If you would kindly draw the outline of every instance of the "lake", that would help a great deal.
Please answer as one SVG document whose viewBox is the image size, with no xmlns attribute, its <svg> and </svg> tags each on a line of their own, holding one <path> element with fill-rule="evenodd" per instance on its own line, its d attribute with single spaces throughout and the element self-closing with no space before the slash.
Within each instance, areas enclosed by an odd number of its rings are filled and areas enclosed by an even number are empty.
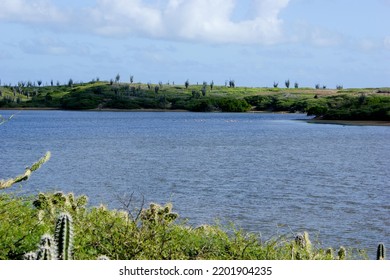
<svg viewBox="0 0 390 280">
<path fill-rule="evenodd" d="M 369 258 L 374 258 L 377 245 L 381 242 L 390 247 L 390 127 L 376 126 L 348 126 L 306 123 L 306 115 L 294 114 L 154 112 L 5 111 L 4 111 L 0 111 L 3 116 L 17 113 L 10 122 L 0 126 L 0 178 L 8 178 L 22 173 L 25 166 L 29 166 L 48 151 L 52 151 L 52 158 L 27 181 L 21 187 L 15 186 L 9 190 L 27 194 L 59 190 L 89 195 L 91 205 L 105 204 L 111 207 L 120 207 L 119 197 L 134 195 L 134 207 L 139 206 L 143 196 L 146 206 L 151 202 L 163 203 L 172 202 L 176 212 L 194 226 L 218 221 L 224 224 L 231 222 L 248 231 L 260 233 L 264 240 L 281 235 L 290 235 L 307 230 L 310 234 L 312 241 L 320 240 L 322 248 L 330 246 L 337 248 L 341 246 L 368 249 Z"/>
</svg>

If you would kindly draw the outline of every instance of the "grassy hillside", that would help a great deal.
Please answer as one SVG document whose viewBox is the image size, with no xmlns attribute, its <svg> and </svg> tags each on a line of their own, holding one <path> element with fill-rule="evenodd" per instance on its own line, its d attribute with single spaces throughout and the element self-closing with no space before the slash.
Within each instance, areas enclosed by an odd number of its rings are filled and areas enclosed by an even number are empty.
<svg viewBox="0 0 390 280">
<path fill-rule="evenodd" d="M 96 82 L 51 86 L 40 86 L 26 85 L 20 83 L 16 86 L 0 86 L 0 108 L 50 108 L 80 110 L 99 109 L 139 109 L 184 110 L 204 112 L 211 111 L 235 112 L 258 111 L 273 111 L 304 112 L 322 119 L 335 120 L 339 119 L 348 120 L 390 120 L 390 88 L 370 89 L 325 89 L 303 88 L 258 88 L 218 86 L 204 84 L 200 85 L 175 85 L 128 83 L 116 83 L 112 82 Z"/>
</svg>

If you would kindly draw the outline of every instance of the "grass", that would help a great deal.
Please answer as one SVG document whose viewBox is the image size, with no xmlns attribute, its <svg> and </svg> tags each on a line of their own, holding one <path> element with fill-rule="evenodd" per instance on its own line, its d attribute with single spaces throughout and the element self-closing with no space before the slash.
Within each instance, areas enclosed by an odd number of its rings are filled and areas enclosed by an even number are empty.
<svg viewBox="0 0 390 280">
<path fill-rule="evenodd" d="M 0 259 L 22 259 L 26 253 L 36 250 L 41 236 L 46 233 L 53 234 L 55 220 L 59 213 L 68 212 L 73 218 L 74 243 L 73 248 L 73 258 L 81 260 L 93 260 L 103 255 L 115 260 L 271 260 L 328 260 L 341 259 L 333 248 L 320 248 L 318 244 L 311 242 L 307 233 L 303 233 L 297 236 L 281 236 L 268 240 L 262 240 L 260 236 L 246 232 L 231 225 L 227 227 L 219 225 L 205 225 L 198 227 L 189 226 L 184 222 L 179 221 L 177 213 L 173 212 L 172 205 L 160 205 L 154 204 L 138 209 L 130 209 L 126 207 L 119 209 L 109 209 L 105 206 L 91 207 L 87 206 L 87 197 L 83 196 L 76 197 L 72 194 L 58 193 L 41 193 L 34 197 L 21 197 L 10 194 L 0 194 L 0 212 L 2 219 L 0 226 Z M 366 258 L 364 254 L 347 249 L 345 258 Z"/>
</svg>

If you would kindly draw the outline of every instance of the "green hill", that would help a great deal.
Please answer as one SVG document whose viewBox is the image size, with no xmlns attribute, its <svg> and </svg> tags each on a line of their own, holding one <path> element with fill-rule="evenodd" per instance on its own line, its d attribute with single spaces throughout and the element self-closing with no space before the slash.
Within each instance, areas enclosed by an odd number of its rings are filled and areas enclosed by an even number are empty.
<svg viewBox="0 0 390 280">
<path fill-rule="evenodd" d="M 30 83 L 19 83 L 15 86 L 0 86 L 0 108 L 49 108 L 71 110 L 112 109 L 130 109 L 181 110 L 204 112 L 218 111 L 227 112 L 265 111 L 276 112 L 284 111 L 291 112 L 303 112 L 321 119 L 336 120 L 377 120 L 390 121 L 390 88 L 370 89 L 325 89 L 303 88 L 258 88 L 208 85 L 205 83 L 201 85 L 174 85 L 130 83 L 116 83 L 112 82 L 102 82 L 76 83 L 71 82 L 67 85 L 35 86 Z"/>
</svg>

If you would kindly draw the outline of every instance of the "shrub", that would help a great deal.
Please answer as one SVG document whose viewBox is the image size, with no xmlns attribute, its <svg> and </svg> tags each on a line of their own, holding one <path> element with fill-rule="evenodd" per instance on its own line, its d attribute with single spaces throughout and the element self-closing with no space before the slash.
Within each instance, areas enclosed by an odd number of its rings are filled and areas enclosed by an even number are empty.
<svg viewBox="0 0 390 280">
<path fill-rule="evenodd" d="M 13 259 L 22 259 L 25 253 L 34 250 L 42 235 L 46 232 L 47 228 L 43 223 L 41 223 L 38 217 L 38 212 L 32 207 L 31 200 L 28 198 L 17 197 L 11 194 L 0 194 L 0 214 L 1 218 L 0 229 L 0 260 Z"/>
<path fill-rule="evenodd" d="M 174 212 L 171 204 L 161 205 L 153 203 L 146 207 L 131 209 L 125 207 L 121 210 L 111 210 L 104 206 L 86 208 L 87 197 L 83 196 L 76 197 L 72 194 L 64 194 L 60 192 L 52 194 L 39 194 L 35 200 L 31 198 L 19 198 L 7 195 L 0 195 L 0 212 L 2 219 L 0 226 L 0 259 L 21 259 L 26 252 L 34 251 L 39 241 L 42 248 L 49 248 L 54 234 L 54 225 L 59 213 L 66 211 L 73 217 L 73 259 L 94 260 L 103 255 L 110 259 L 127 260 L 163 260 L 167 259 L 184 260 L 207 260 L 211 259 L 228 260 L 247 260 L 254 259 L 258 260 L 287 259 L 334 259 L 333 255 L 327 250 L 320 249 L 310 241 L 307 233 L 298 234 L 292 237 L 282 236 L 268 240 L 261 240 L 260 236 L 248 233 L 233 226 L 209 225 L 194 227 L 178 221 L 178 214 Z M 32 259 L 34 254 L 28 254 L 26 258 Z M 341 258 L 348 257 L 345 250 Z"/>
</svg>

